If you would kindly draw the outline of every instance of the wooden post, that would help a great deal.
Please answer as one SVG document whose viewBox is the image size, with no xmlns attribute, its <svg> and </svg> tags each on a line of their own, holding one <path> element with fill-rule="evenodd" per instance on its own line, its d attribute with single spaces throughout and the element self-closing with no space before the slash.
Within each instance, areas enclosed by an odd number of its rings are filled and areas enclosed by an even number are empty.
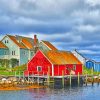
<svg viewBox="0 0 100 100">
<path fill-rule="evenodd" d="M 39 71 L 38 73 L 38 86 L 39 84 Z"/>
<path fill-rule="evenodd" d="M 87 85 L 87 72 L 86 75 L 86 80 L 85 78 L 86 82 L 86 87 Z"/>
<path fill-rule="evenodd" d="M 34 74 L 32 70 L 32 83 L 34 80 Z"/>
<path fill-rule="evenodd" d="M 50 86 L 50 67 L 48 67 L 48 76 L 47 83 L 48 81 L 48 86 Z"/>
<path fill-rule="evenodd" d="M 71 86 L 72 80 L 71 71 L 70 74 L 70 88 Z"/>
<path fill-rule="evenodd" d="M 78 71 L 78 87 L 80 84 L 80 75 Z"/>
<path fill-rule="evenodd" d="M 98 74 L 98 86 L 99 84 L 99 72 Z"/>
<path fill-rule="evenodd" d="M 92 69 L 92 87 L 94 83 L 94 77 L 93 70 L 93 66 Z"/>
<path fill-rule="evenodd" d="M 62 70 L 62 85 L 64 89 L 64 70 Z"/>
</svg>

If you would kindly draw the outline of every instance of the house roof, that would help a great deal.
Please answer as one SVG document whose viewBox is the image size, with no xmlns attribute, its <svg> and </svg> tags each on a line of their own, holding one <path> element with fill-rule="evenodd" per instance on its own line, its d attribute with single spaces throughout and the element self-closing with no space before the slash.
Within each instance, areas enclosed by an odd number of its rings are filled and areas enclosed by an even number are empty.
<svg viewBox="0 0 100 100">
<path fill-rule="evenodd" d="M 0 48 L 9 48 L 7 46 L 0 41 Z"/>
<path fill-rule="evenodd" d="M 25 37 L 17 35 L 13 36 L 11 35 L 7 35 L 19 48 L 28 49 L 33 49 L 34 47 L 34 39 L 33 38 Z M 38 42 L 38 39 L 35 40 Z"/>
<path fill-rule="evenodd" d="M 34 46 L 33 45 L 27 38 L 22 38 L 22 43 L 26 45 L 25 46 L 29 49 L 33 49 Z"/>
<path fill-rule="evenodd" d="M 43 41 L 42 39 L 42 43 L 43 43 L 51 50 L 58 50 L 56 47 L 49 42 L 47 41 Z"/>
<path fill-rule="evenodd" d="M 75 49 L 74 51 L 78 54 L 85 59 L 88 59 L 80 53 Z"/>
<path fill-rule="evenodd" d="M 71 52 L 65 51 L 57 51 L 51 50 L 49 51 L 44 53 L 47 58 L 53 63 L 51 64 L 61 64 L 59 65 L 68 64 L 81 64 L 81 63 Z"/>
<path fill-rule="evenodd" d="M 18 42 L 18 41 L 15 36 L 9 35 L 7 35 L 15 44 L 21 48 L 22 48 L 26 49 L 24 48 L 28 49 L 27 48 L 22 42 Z"/>
</svg>

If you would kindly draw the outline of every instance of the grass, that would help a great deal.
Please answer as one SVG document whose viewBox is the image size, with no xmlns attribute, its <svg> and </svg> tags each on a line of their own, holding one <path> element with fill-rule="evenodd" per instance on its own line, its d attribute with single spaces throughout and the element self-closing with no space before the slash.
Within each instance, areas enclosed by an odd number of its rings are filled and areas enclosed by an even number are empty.
<svg viewBox="0 0 100 100">
<path fill-rule="evenodd" d="M 19 75 L 23 75 L 23 73 L 27 68 L 25 63 L 24 65 L 13 67 L 15 68 L 10 68 L 0 67 L 0 75 L 10 76 L 14 76 L 16 74 L 17 75 L 21 74 Z"/>
<path fill-rule="evenodd" d="M 23 72 L 28 68 L 26 66 L 28 65 L 24 64 L 24 65 L 13 67 L 15 68 L 10 68 L 0 67 L 0 75 L 10 76 L 14 76 L 15 74 L 16 71 L 16 75 L 20 75 L 18 74 L 23 75 Z M 94 75 L 96 75 L 100 74 L 100 72 L 96 72 L 92 70 L 94 69 L 89 69 L 84 66 L 83 69 L 83 75 L 89 74 L 90 76 L 93 72 Z"/>
<path fill-rule="evenodd" d="M 93 71 L 92 67 L 91 69 L 89 69 L 84 66 L 83 69 L 83 75 L 90 74 L 88 75 L 94 74 L 92 75 L 96 75 L 100 74 L 100 72 Z"/>
</svg>

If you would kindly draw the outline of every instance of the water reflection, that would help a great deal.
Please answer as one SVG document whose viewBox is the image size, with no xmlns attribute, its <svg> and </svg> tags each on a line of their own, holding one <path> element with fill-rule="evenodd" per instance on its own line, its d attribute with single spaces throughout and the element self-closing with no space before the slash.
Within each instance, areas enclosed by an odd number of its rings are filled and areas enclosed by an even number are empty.
<svg viewBox="0 0 100 100">
<path fill-rule="evenodd" d="M 21 91 L 0 91 L 0 100 L 99 100 L 100 98 L 100 85 L 99 87 L 96 83 L 94 86 L 88 85 L 89 86 L 77 87 L 71 87 L 73 88 L 68 87 L 65 89 L 56 89 L 58 88 L 54 89 L 47 88 L 45 89 L 33 89 Z"/>
</svg>

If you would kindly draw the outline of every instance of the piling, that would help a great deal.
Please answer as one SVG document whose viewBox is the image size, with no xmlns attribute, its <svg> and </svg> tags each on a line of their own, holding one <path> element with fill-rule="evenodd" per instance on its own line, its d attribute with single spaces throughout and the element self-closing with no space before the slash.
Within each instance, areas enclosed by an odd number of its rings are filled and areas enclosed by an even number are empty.
<svg viewBox="0 0 100 100">
<path fill-rule="evenodd" d="M 38 71 L 38 76 L 37 81 L 39 86 L 39 79 L 40 81 L 39 77 L 39 73 Z"/>
<path fill-rule="evenodd" d="M 70 74 L 70 88 L 71 86 L 72 80 L 71 71 Z"/>
<path fill-rule="evenodd" d="M 64 70 L 62 70 L 62 85 L 64 89 Z"/>
<path fill-rule="evenodd" d="M 80 84 L 80 75 L 78 71 L 78 87 Z"/>
<path fill-rule="evenodd" d="M 99 72 L 98 74 L 98 86 L 99 84 Z"/>
<path fill-rule="evenodd" d="M 94 84 L 94 77 L 93 70 L 93 66 L 92 68 L 92 87 Z"/>
<path fill-rule="evenodd" d="M 34 80 L 34 74 L 32 70 L 32 83 Z"/>
<path fill-rule="evenodd" d="M 48 74 L 47 81 L 49 87 L 50 85 L 50 67 L 48 67 Z"/>
<path fill-rule="evenodd" d="M 87 87 L 87 74 L 86 72 L 86 76 L 85 81 Z"/>
</svg>

